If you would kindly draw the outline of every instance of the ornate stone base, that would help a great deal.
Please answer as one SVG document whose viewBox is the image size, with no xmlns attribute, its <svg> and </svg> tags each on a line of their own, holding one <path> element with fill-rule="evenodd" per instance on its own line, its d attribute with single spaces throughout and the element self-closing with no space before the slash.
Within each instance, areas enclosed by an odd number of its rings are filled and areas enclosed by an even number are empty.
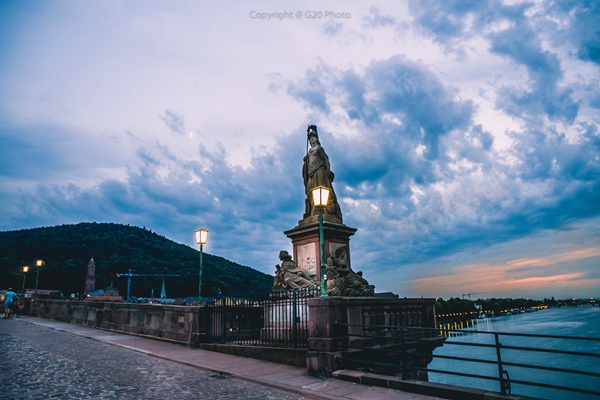
<svg viewBox="0 0 600 400">
<path fill-rule="evenodd" d="M 307 272 L 315 281 L 320 282 L 321 277 L 319 267 L 321 264 L 318 216 L 312 216 L 304 219 L 294 228 L 283 233 L 292 240 L 293 248 L 293 258 L 298 266 Z M 351 269 L 350 248 L 349 243 L 350 237 L 358 230 L 337 222 L 338 219 L 333 216 L 325 215 L 323 227 L 324 233 L 324 245 L 325 259 L 330 254 L 334 254 L 336 249 L 342 246 L 346 246 L 347 252 L 347 263 Z"/>
</svg>

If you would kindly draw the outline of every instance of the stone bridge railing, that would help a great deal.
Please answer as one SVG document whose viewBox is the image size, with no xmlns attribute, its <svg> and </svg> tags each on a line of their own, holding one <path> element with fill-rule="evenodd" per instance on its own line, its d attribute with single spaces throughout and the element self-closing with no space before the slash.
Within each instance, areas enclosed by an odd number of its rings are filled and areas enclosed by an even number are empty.
<svg viewBox="0 0 600 400">
<path fill-rule="evenodd" d="M 29 314 L 45 318 L 120 332 L 141 335 L 189 345 L 199 342 L 198 333 L 207 331 L 207 314 L 203 308 L 187 306 L 173 306 L 169 305 L 105 302 L 94 302 L 59 300 L 34 299 L 31 303 Z"/>
<path fill-rule="evenodd" d="M 342 353 L 351 348 L 354 341 L 365 340 L 365 336 L 396 336 L 397 326 L 411 326 L 432 328 L 436 327 L 434 305 L 435 299 L 394 299 L 332 297 L 308 299 L 308 336 L 306 365 L 310 372 L 328 375 L 334 371 L 346 367 Z M 152 304 L 120 303 L 34 299 L 29 310 L 30 315 L 125 333 L 140 335 L 190 345 L 198 345 L 208 340 L 212 307 L 202 307 Z M 247 355 L 255 358 L 256 349 Z"/>
<path fill-rule="evenodd" d="M 310 334 L 308 345 L 307 366 L 310 372 L 321 373 L 328 375 L 337 370 L 347 368 L 344 361 L 343 353 L 352 347 L 353 342 L 364 341 L 363 346 L 368 346 L 368 336 L 375 336 L 379 338 L 388 336 L 392 337 L 398 335 L 398 326 L 406 326 L 428 328 L 436 328 L 435 307 L 435 299 L 416 298 L 392 299 L 337 297 L 330 298 L 317 298 L 309 300 L 309 328 Z M 425 336 L 436 336 L 435 331 Z M 430 347 L 427 351 L 433 351 Z"/>
</svg>

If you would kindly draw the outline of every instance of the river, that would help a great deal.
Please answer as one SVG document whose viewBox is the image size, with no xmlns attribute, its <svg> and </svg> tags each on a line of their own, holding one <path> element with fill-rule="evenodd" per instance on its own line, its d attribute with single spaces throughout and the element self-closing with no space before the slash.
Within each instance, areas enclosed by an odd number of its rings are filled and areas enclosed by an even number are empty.
<svg viewBox="0 0 600 400">
<path fill-rule="evenodd" d="M 482 319 L 476 321 L 469 331 L 536 334 L 600 338 L 600 307 L 584 306 L 546 309 L 529 313 Z M 522 352 L 504 349 L 502 353 L 502 361 L 547 366 L 600 373 L 600 358 L 572 356 L 536 352 Z M 548 371 L 542 371 L 510 366 L 505 366 L 511 379 L 516 380 L 540 382 L 562 386 L 577 387 L 589 390 L 600 391 L 600 378 Z M 505 345 L 576 351 L 600 354 L 600 341 L 575 341 L 564 339 L 536 338 L 500 336 L 500 344 Z M 498 366 L 461 361 L 434 358 L 428 368 L 481 375 L 498 376 Z M 584 400 L 600 398 L 596 396 L 516 384 L 512 383 L 511 394 L 556 400 Z M 499 382 L 437 373 L 429 373 L 429 381 L 500 392 Z M 434 350 L 434 355 L 443 355 L 492 360 L 496 359 L 495 349 L 448 344 Z M 455 334 L 446 341 L 465 343 L 494 343 L 494 335 L 470 333 Z"/>
</svg>

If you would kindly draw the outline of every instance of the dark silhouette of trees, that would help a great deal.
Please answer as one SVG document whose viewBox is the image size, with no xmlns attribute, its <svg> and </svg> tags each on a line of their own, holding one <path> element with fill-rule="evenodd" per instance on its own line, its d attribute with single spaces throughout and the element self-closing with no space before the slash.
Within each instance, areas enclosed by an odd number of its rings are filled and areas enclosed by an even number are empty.
<svg viewBox="0 0 600 400">
<path fill-rule="evenodd" d="M 126 273 L 131 268 L 134 273 L 153 274 L 182 274 L 181 278 L 164 278 L 168 297 L 197 296 L 198 286 L 199 250 L 177 243 L 147 229 L 114 223 L 81 223 L 79 224 L 0 232 L 0 281 L 5 287 L 21 288 L 23 276 L 20 266 L 27 265 L 31 267 L 27 277 L 26 288 L 34 288 L 35 282 L 34 259 L 42 259 L 47 263 L 40 271 L 39 288 L 61 290 L 65 295 L 84 292 L 88 263 L 93 256 L 96 266 L 96 288 L 105 288 L 112 284 L 125 294 L 127 278 L 117 278 L 116 273 Z M 273 276 L 204 252 L 203 259 L 202 292 L 204 296 L 211 296 L 219 289 L 224 293 L 246 293 L 250 291 L 269 291 L 273 283 Z M 132 296 L 149 297 L 153 288 L 155 296 L 159 296 L 163 278 L 137 277 L 132 279 Z"/>
</svg>

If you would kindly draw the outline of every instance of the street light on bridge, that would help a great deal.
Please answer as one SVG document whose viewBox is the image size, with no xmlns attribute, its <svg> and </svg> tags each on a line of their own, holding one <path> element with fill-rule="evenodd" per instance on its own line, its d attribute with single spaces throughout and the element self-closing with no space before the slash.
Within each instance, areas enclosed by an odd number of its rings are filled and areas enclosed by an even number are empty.
<svg viewBox="0 0 600 400">
<path fill-rule="evenodd" d="M 195 235 L 196 243 L 200 245 L 199 268 L 199 272 L 198 295 L 198 301 L 199 301 L 198 305 L 201 306 L 202 304 L 201 288 L 202 280 L 203 255 L 203 245 L 206 244 L 208 235 L 208 230 L 203 229 L 195 230 Z"/>
<path fill-rule="evenodd" d="M 324 251 L 324 239 L 323 216 L 324 210 L 328 203 L 330 191 L 327 187 L 321 186 L 316 186 L 312 191 L 312 199 L 314 207 L 317 208 L 319 217 L 319 230 L 320 252 L 321 268 L 320 266 L 321 288 L 321 293 L 320 297 L 328 297 L 326 285 L 326 265 Z"/>
<path fill-rule="evenodd" d="M 25 283 L 26 275 L 28 272 L 30 267 L 26 265 L 22 267 L 23 277 L 22 289 L 21 293 L 23 297 L 25 293 L 25 291 L 24 293 Z"/>
<path fill-rule="evenodd" d="M 45 263 L 43 260 L 39 259 L 38 258 L 35 262 L 36 267 L 37 271 L 36 275 L 35 294 L 37 294 L 38 290 L 39 272 L 41 267 L 45 265 Z"/>
</svg>

